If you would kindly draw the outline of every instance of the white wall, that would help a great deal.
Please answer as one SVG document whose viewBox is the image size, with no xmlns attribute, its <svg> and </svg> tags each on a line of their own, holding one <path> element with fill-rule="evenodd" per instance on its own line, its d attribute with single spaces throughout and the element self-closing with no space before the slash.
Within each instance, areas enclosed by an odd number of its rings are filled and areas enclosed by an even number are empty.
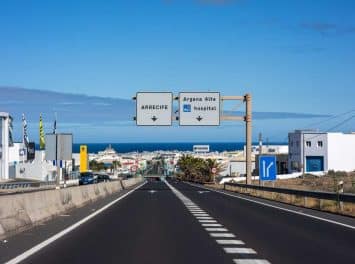
<svg viewBox="0 0 355 264">
<path fill-rule="evenodd" d="M 328 167 L 328 153 L 327 155 L 328 149 L 327 144 L 328 134 L 326 133 L 305 133 L 304 136 L 303 144 L 304 150 L 304 156 L 305 172 L 307 172 L 306 163 L 306 157 L 317 156 L 323 157 L 324 166 L 324 170 L 326 171 Z M 311 142 L 311 147 L 306 146 L 306 145 L 307 140 Z M 322 147 L 318 147 L 318 141 L 321 141 L 323 145 Z"/>
<path fill-rule="evenodd" d="M 355 171 L 355 134 L 332 133 L 328 133 L 328 170 L 343 171 Z"/>
<path fill-rule="evenodd" d="M 13 143 L 15 144 L 11 147 L 9 147 L 9 162 L 12 163 L 18 163 L 27 160 L 27 154 L 26 149 L 23 143 Z M 22 148 L 24 152 L 23 151 L 24 155 L 22 156 L 20 156 L 20 149 Z"/>
<path fill-rule="evenodd" d="M 15 177 L 20 178 L 21 178 L 37 180 L 45 181 L 47 180 L 51 181 L 55 179 L 56 171 L 56 167 L 54 166 L 53 165 L 52 161 L 48 161 L 44 160 L 45 154 L 43 150 L 39 151 L 35 151 L 35 158 L 33 161 L 29 161 L 24 163 L 20 163 L 16 165 L 18 172 Z"/>
<path fill-rule="evenodd" d="M 226 164 L 226 169 L 219 174 L 223 176 L 230 175 L 230 171 L 231 171 L 233 175 L 233 173 L 239 173 L 239 175 L 243 175 L 246 174 L 246 165 L 245 161 L 231 161 L 227 163 Z M 255 168 L 255 162 L 252 162 L 252 172 Z"/>
<path fill-rule="evenodd" d="M 9 176 L 9 137 L 8 133 L 9 129 L 8 122 L 9 115 L 8 113 L 0 112 L 0 164 L 0 181 L 3 180 L 8 180 Z"/>
</svg>

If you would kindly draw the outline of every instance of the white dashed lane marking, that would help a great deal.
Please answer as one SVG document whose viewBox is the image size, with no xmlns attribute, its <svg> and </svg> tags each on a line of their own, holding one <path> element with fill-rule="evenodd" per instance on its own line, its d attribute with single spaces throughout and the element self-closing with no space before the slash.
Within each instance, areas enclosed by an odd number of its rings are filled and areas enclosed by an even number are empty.
<svg viewBox="0 0 355 264">
<path fill-rule="evenodd" d="M 184 204 L 189 211 L 199 222 L 205 229 L 211 237 L 216 238 L 217 244 L 227 246 L 222 249 L 228 254 L 235 254 L 235 257 L 239 257 L 233 259 L 233 262 L 237 264 L 272 264 L 268 261 L 263 259 L 251 258 L 245 258 L 257 254 L 255 250 L 251 248 L 240 247 L 246 244 L 241 240 L 235 240 L 236 236 L 232 233 L 228 232 L 228 229 L 224 227 L 220 224 L 212 217 L 180 192 L 172 186 L 167 182 L 165 182 L 168 186 L 173 192 Z"/>
<path fill-rule="evenodd" d="M 221 224 L 211 223 L 203 223 L 202 226 L 207 227 L 222 227 L 222 225 Z"/>
<path fill-rule="evenodd" d="M 224 248 L 225 252 L 231 254 L 256 254 L 256 251 L 250 248 L 241 248 L 235 247 L 231 248 L 227 247 L 229 248 Z"/>
<path fill-rule="evenodd" d="M 216 242 L 219 244 L 224 245 L 244 245 L 245 243 L 243 241 L 239 240 L 218 240 L 217 238 Z"/>
<path fill-rule="evenodd" d="M 263 259 L 233 259 L 234 263 L 239 264 L 272 264 L 268 261 Z"/>
<path fill-rule="evenodd" d="M 210 236 L 215 237 L 231 238 L 235 238 L 235 235 L 231 233 L 210 233 Z"/>
<path fill-rule="evenodd" d="M 197 213 L 190 213 L 192 214 L 196 217 L 201 216 L 210 216 L 208 213 L 204 212 L 203 213 L 201 212 Z"/>
<path fill-rule="evenodd" d="M 206 228 L 205 227 L 206 231 L 211 232 L 227 232 L 229 231 L 225 228 Z"/>
<path fill-rule="evenodd" d="M 215 220 L 198 220 L 199 222 L 204 223 L 217 223 L 217 221 Z"/>
</svg>

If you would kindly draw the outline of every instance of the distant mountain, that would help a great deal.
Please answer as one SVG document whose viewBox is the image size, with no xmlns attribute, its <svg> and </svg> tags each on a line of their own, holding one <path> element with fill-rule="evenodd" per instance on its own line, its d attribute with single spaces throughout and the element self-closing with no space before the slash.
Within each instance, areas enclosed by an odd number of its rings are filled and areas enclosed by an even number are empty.
<svg viewBox="0 0 355 264">
<path fill-rule="evenodd" d="M 129 100 L 124 99 L 89 96 L 81 94 L 73 94 L 56 92 L 41 90 L 25 89 L 21 88 L 5 87 L 0 87 L 0 111 L 10 112 L 12 116 L 16 118 L 25 113 L 28 120 L 37 120 L 40 113 L 53 119 L 53 113 L 56 111 L 61 122 L 89 123 L 94 122 L 107 121 L 128 120 L 134 116 L 134 102 Z"/>
<path fill-rule="evenodd" d="M 127 121 L 131 120 L 135 114 L 135 103 L 131 100 L 115 98 L 91 96 L 80 94 L 73 94 L 57 92 L 10 87 L 0 87 L 0 112 L 4 111 L 9 113 L 17 120 L 21 119 L 22 113 L 26 113 L 26 117 L 29 122 L 34 121 L 38 122 L 39 113 L 43 114 L 44 119 L 48 118 L 53 119 L 54 112 L 57 112 L 60 122 L 67 123 L 94 123 L 120 121 Z M 320 115 L 304 113 L 272 112 L 253 112 L 253 119 L 283 119 L 306 118 L 314 118 L 327 117 L 327 115 Z M 232 115 L 239 114 L 243 114 L 240 112 L 225 112 Z"/>
</svg>

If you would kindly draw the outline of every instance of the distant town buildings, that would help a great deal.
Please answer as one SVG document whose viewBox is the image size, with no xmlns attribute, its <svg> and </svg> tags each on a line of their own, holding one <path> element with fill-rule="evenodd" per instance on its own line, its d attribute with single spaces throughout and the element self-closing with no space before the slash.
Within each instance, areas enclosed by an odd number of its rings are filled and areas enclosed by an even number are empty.
<svg viewBox="0 0 355 264">
<path fill-rule="evenodd" d="M 331 132 L 320 132 L 312 130 L 296 130 L 293 132 L 289 133 L 289 148 L 288 167 L 290 172 L 306 172 L 327 171 L 331 170 L 340 171 L 351 171 L 355 170 L 355 134 L 353 133 L 348 134 Z"/>
</svg>

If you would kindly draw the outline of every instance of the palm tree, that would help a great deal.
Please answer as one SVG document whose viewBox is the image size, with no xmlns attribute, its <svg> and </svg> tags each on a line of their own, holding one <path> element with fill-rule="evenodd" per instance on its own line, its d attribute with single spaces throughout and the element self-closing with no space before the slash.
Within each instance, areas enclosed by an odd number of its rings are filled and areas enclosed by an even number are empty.
<svg viewBox="0 0 355 264">
<path fill-rule="evenodd" d="M 220 164 L 222 163 L 218 163 L 216 159 L 210 159 L 210 158 L 206 160 L 206 164 L 208 172 L 209 178 L 209 180 L 214 182 L 215 184 L 215 176 L 219 174 L 225 168 Z M 215 173 L 212 173 L 212 170 L 215 169 Z"/>
<path fill-rule="evenodd" d="M 115 170 L 117 170 L 117 168 L 121 167 L 121 165 L 120 161 L 116 160 L 115 159 L 112 163 L 114 171 Z"/>
<path fill-rule="evenodd" d="M 214 181 L 214 175 L 219 174 L 223 170 L 223 166 L 214 159 L 207 159 L 205 160 L 201 158 L 196 158 L 192 156 L 188 155 L 184 155 L 178 160 L 178 165 L 183 174 L 181 178 L 184 180 L 201 182 L 201 183 Z M 214 168 L 216 169 L 216 173 L 212 174 L 212 170 Z"/>
</svg>

